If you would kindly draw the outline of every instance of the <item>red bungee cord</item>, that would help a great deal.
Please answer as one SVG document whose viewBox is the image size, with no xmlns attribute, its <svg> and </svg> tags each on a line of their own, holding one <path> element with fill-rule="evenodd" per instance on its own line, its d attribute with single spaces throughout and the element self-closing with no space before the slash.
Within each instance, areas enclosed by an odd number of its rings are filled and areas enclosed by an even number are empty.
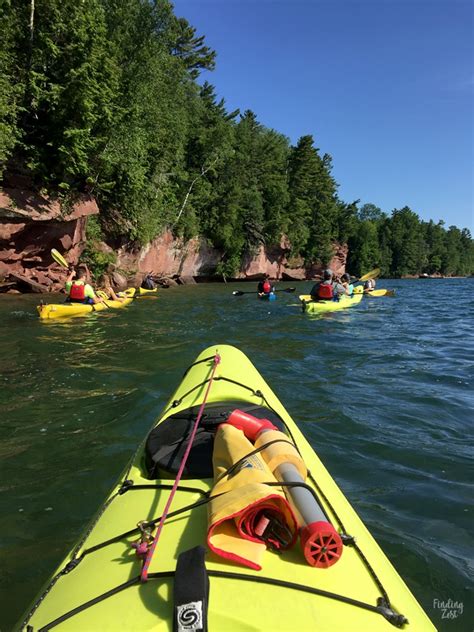
<svg viewBox="0 0 474 632">
<path fill-rule="evenodd" d="M 174 483 L 158 525 L 156 534 L 148 551 L 141 570 L 141 581 L 145 583 L 148 579 L 148 570 L 157 544 L 165 521 L 169 512 L 170 507 L 180 481 L 185 466 L 194 441 L 198 426 L 204 410 L 217 367 L 221 360 L 220 356 L 217 352 L 213 360 L 214 364 L 204 398 L 197 415 L 186 450 L 184 454 Z"/>
</svg>

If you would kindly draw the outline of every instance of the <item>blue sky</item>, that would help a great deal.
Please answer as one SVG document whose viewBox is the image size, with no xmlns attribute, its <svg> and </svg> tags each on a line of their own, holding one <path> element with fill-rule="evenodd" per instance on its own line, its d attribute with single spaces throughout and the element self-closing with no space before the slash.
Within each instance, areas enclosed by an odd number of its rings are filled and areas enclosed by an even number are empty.
<svg viewBox="0 0 474 632">
<path fill-rule="evenodd" d="M 348 202 L 358 199 L 375 204 L 387 212 L 407 205 L 424 219 L 445 220 L 447 224 L 474 229 L 473 153 L 474 137 L 474 2 L 467 0 L 174 0 L 175 14 L 186 18 L 217 52 L 217 67 L 213 73 L 205 72 L 201 77 L 214 85 L 219 97 L 224 97 L 229 111 L 237 108 L 253 110 L 261 123 L 286 135 L 294 145 L 301 135 L 312 134 L 321 153 L 331 154 L 340 197 Z"/>
</svg>

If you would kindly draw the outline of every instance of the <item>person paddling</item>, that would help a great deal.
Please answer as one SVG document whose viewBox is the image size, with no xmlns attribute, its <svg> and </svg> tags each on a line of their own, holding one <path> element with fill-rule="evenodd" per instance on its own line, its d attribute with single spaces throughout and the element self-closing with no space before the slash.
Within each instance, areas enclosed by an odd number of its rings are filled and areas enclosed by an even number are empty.
<svg viewBox="0 0 474 632">
<path fill-rule="evenodd" d="M 260 297 L 261 296 L 268 295 L 272 293 L 274 290 L 270 282 L 268 274 L 265 274 L 264 279 L 258 283 L 258 287 L 257 291 Z"/>
<path fill-rule="evenodd" d="M 97 297 L 91 285 L 87 281 L 87 274 L 85 268 L 79 267 L 77 271 L 73 269 L 68 276 L 65 283 L 65 288 L 68 295 L 67 301 L 72 302 L 88 304 L 104 303 L 104 299 Z M 108 292 L 112 300 L 117 300 L 121 302 L 124 300 L 116 295 L 113 289 L 109 286 Z"/>
<path fill-rule="evenodd" d="M 368 279 L 364 284 L 364 293 L 366 293 L 370 292 L 375 289 L 376 285 L 376 283 L 375 279 L 371 278 L 373 279 Z"/>
<path fill-rule="evenodd" d="M 345 292 L 346 295 L 351 296 L 352 296 L 354 291 L 354 287 L 350 280 L 350 275 L 346 273 L 344 273 L 341 278 L 341 284 L 344 288 Z"/>
<path fill-rule="evenodd" d="M 68 296 L 67 300 L 70 302 L 90 304 L 94 304 L 102 302 L 102 299 L 97 297 L 91 285 L 86 282 L 86 271 L 83 267 L 76 270 L 72 269 L 68 276 L 65 283 L 65 289 Z"/>
<path fill-rule="evenodd" d="M 156 286 L 152 277 L 152 273 L 150 272 L 151 273 L 147 273 L 143 279 L 141 284 L 141 288 L 148 290 L 154 290 Z"/>
<path fill-rule="evenodd" d="M 311 290 L 310 294 L 313 301 L 328 300 L 338 300 L 341 295 L 346 293 L 345 288 L 340 283 L 333 279 L 334 275 L 330 269 L 326 269 L 323 274 L 323 280 L 315 284 Z"/>
</svg>

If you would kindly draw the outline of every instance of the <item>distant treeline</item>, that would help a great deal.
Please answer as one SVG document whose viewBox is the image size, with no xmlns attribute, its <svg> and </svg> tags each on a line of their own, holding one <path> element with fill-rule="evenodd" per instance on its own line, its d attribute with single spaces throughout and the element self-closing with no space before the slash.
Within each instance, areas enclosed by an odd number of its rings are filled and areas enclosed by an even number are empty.
<svg viewBox="0 0 474 632">
<path fill-rule="evenodd" d="M 262 243 L 268 246 L 280 243 L 283 234 L 288 238 L 295 261 L 329 263 L 334 241 L 349 243 L 349 269 L 357 275 L 379 264 L 386 276 L 422 273 L 468 274 L 474 271 L 473 243 L 469 231 L 422 221 L 408 208 L 393 211 L 391 218 L 372 205 L 343 202 L 338 196 L 329 154 L 321 155 L 310 135 L 302 136 L 294 147 L 284 135 L 259 123 L 254 112 L 227 111 L 224 100 L 218 100 L 211 84 L 197 82 L 200 72 L 214 69 L 216 55 L 185 19 L 176 17 L 168 0 L 4 0 L 0 7 L 2 34 L 0 41 L 0 165 L 7 184 L 23 176 L 40 189 L 63 198 L 66 205 L 77 193 L 92 192 L 101 208 L 100 225 L 94 227 L 94 236 L 145 244 L 167 227 L 185 238 L 201 235 L 226 255 L 218 272 L 231 274 L 239 268 L 243 255 L 255 252 Z"/>
</svg>

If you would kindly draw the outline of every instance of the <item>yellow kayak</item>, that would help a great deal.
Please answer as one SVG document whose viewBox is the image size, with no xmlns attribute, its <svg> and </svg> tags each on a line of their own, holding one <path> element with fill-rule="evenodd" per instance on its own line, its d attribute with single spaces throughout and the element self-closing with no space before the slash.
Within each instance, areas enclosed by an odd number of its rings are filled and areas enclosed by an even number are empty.
<svg viewBox="0 0 474 632">
<path fill-rule="evenodd" d="M 137 291 L 140 296 L 155 295 L 157 294 L 158 288 L 150 289 L 144 289 L 146 288 L 139 287 L 137 290 Z"/>
<path fill-rule="evenodd" d="M 132 302 L 135 292 L 135 288 L 129 288 L 123 292 L 124 300 L 122 301 L 111 300 L 107 299 L 104 303 L 90 304 L 67 302 L 55 304 L 43 304 L 36 306 L 40 319 L 58 319 L 71 317 L 84 316 L 94 312 L 99 312 L 109 309 L 117 309 L 125 307 Z"/>
<path fill-rule="evenodd" d="M 336 311 L 358 305 L 362 299 L 363 295 L 364 294 L 355 292 L 352 296 L 343 295 L 338 301 L 328 300 L 312 301 L 311 296 L 309 295 L 300 295 L 299 298 L 302 304 L 303 310 L 309 313 L 322 313 Z"/>
<path fill-rule="evenodd" d="M 156 424 L 78 542 L 49 579 L 20 623 L 20 629 L 36 632 L 40 630 L 77 631 L 135 631 L 208 630 L 218 632 L 235 631 L 390 632 L 397 628 L 415 632 L 435 631 L 430 620 L 349 503 L 287 411 L 247 357 L 236 348 L 226 345 L 215 345 L 202 352 L 192 364 Z M 300 488 L 321 506 L 325 521 L 341 541 L 342 554 L 326 566 L 310 565 L 294 530 L 288 538 L 283 524 L 266 538 L 266 528 L 257 523 L 258 540 L 235 537 L 237 523 L 230 522 L 227 533 L 211 531 L 207 517 L 220 516 L 222 507 L 210 508 L 211 503 L 226 499 L 225 481 L 220 493 L 213 493 L 214 479 L 237 445 L 223 444 L 217 449 L 217 437 L 237 414 L 236 420 L 246 416 L 280 428 L 272 445 L 281 447 L 306 475 L 306 485 Z M 261 570 L 228 559 L 220 553 L 225 549 L 243 545 L 260 546 Z M 224 472 L 231 484 L 256 463 L 258 449 L 245 454 Z M 286 491 L 292 495 L 296 487 L 277 482 L 274 496 L 283 507 Z M 281 459 L 259 475 L 270 479 L 273 468 L 283 466 Z M 286 541 L 278 554 L 270 549 L 272 542 Z M 238 429 L 232 428 L 241 441 L 248 441 Z M 303 527 L 301 514 L 295 513 L 298 527 Z M 219 473 L 215 488 L 224 480 Z M 183 475 L 178 485 L 177 474 L 181 470 Z M 223 525 L 217 521 L 211 528 Z"/>
</svg>

